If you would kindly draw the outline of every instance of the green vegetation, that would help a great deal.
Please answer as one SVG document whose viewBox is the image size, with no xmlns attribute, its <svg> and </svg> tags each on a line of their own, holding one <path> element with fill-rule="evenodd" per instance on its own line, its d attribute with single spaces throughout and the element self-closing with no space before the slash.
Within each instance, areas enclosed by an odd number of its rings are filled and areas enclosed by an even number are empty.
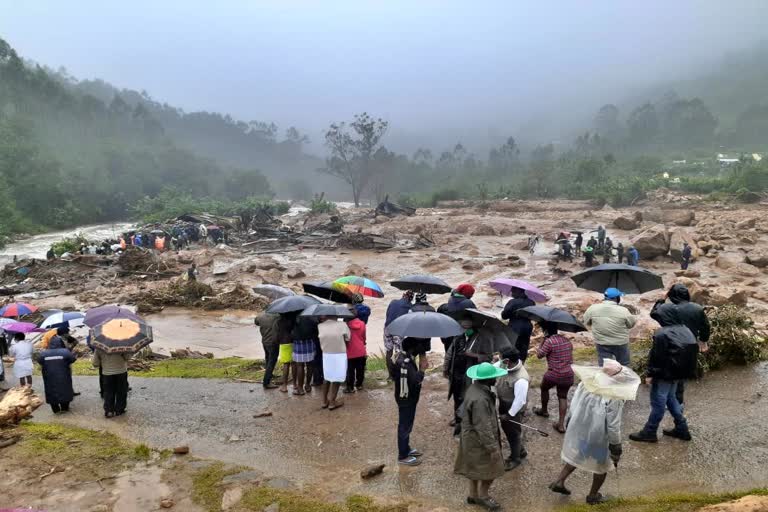
<svg viewBox="0 0 768 512">
<path fill-rule="evenodd" d="M 312 199 L 310 203 L 310 211 L 314 214 L 337 213 L 337 209 L 336 204 L 332 202 L 324 199 L 324 194 L 316 194 Z"/>
<path fill-rule="evenodd" d="M 622 498 L 603 505 L 571 504 L 556 509 L 562 512 L 608 511 L 615 512 L 692 512 L 708 505 L 712 505 L 734 500 L 750 495 L 763 496 L 768 496 L 768 488 L 759 488 L 754 490 L 725 493 L 700 494 L 688 493 L 653 495 L 648 497 Z"/>
<path fill-rule="evenodd" d="M 65 237 L 58 241 L 52 244 L 52 248 L 56 256 L 58 257 L 65 253 L 76 253 L 84 244 L 88 246 L 88 242 L 86 238 L 80 234 L 77 234 L 72 237 Z"/>
<path fill-rule="evenodd" d="M 151 371 L 129 371 L 130 375 L 141 377 L 151 377 L 200 378 L 211 378 L 260 380 L 263 376 L 263 360 L 254 360 L 232 357 L 217 359 L 171 359 L 153 362 Z M 89 376 L 98 375 L 97 370 L 93 368 L 89 359 L 82 359 L 75 362 L 72 367 L 73 375 Z"/>
<path fill-rule="evenodd" d="M 204 507 L 205 510 L 211 512 L 219 512 L 221 509 L 221 502 L 224 492 L 220 482 L 227 476 L 240 472 L 238 468 L 227 468 L 224 464 L 216 463 L 197 471 L 193 476 L 193 482 L 192 495 L 195 502 Z"/>
</svg>

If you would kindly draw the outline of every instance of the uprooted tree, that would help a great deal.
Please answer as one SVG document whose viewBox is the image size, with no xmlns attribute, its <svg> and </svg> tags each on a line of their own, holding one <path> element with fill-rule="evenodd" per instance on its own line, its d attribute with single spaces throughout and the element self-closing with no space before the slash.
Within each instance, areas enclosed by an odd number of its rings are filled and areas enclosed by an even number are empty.
<svg viewBox="0 0 768 512">
<path fill-rule="evenodd" d="M 376 119 L 365 112 L 355 116 L 353 121 L 348 126 L 344 123 L 333 123 L 325 134 L 325 145 L 330 149 L 331 155 L 326 161 L 326 166 L 319 169 L 319 171 L 343 180 L 351 186 L 355 206 L 359 206 L 361 196 L 367 190 L 376 172 L 381 172 L 381 167 L 374 164 L 373 160 L 376 153 L 381 147 L 381 140 L 387 131 L 388 123 L 380 118 Z"/>
</svg>

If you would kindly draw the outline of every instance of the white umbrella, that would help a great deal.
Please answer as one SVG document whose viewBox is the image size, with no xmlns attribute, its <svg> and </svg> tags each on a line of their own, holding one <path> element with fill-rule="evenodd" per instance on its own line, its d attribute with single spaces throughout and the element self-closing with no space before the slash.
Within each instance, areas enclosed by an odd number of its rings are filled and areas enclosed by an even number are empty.
<svg viewBox="0 0 768 512">
<path fill-rule="evenodd" d="M 41 328 L 50 328 L 58 324 L 68 323 L 70 327 L 75 327 L 83 325 L 85 315 L 80 312 L 68 312 L 60 311 L 62 312 L 57 312 L 47 317 L 40 325 Z"/>
</svg>

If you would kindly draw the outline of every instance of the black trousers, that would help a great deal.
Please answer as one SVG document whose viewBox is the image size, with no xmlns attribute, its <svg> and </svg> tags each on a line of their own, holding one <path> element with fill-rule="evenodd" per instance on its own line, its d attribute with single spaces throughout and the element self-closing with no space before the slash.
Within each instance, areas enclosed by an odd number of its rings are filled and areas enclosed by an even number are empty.
<svg viewBox="0 0 768 512">
<path fill-rule="evenodd" d="M 348 359 L 346 382 L 346 386 L 349 390 L 357 386 L 359 388 L 363 386 L 367 357 L 363 355 L 363 357 Z"/>
<path fill-rule="evenodd" d="M 53 412 L 56 413 L 69 411 L 70 402 L 58 402 L 56 403 L 51 403 L 50 405 Z"/>
<path fill-rule="evenodd" d="M 124 412 L 127 406 L 128 380 L 128 372 L 115 375 L 104 375 L 104 408 L 105 412 L 117 413 Z"/>
<path fill-rule="evenodd" d="M 509 460 L 521 460 L 521 453 L 524 451 L 522 426 L 516 423 L 503 419 L 504 417 L 508 418 L 508 412 L 512 403 L 501 403 L 499 408 L 501 420 L 501 428 L 507 439 L 510 449 Z M 524 413 L 520 412 L 511 418 L 513 421 L 522 423 L 524 419 Z"/>
<path fill-rule="evenodd" d="M 455 422 L 453 435 L 458 436 L 461 432 L 461 416 L 460 409 L 464 400 L 464 380 L 459 381 L 455 381 L 451 383 L 451 390 L 453 398 L 454 412 L 454 422 Z"/>
<path fill-rule="evenodd" d="M 313 363 L 312 385 L 316 386 L 320 386 L 324 383 L 323 364 L 323 354 L 319 342 L 315 341 L 315 357 Z"/>
<path fill-rule="evenodd" d="M 263 345 L 265 353 L 265 371 L 263 379 L 263 385 L 267 385 L 271 383 L 273 376 L 275 367 L 277 363 L 279 352 L 279 344 L 271 344 L 269 345 Z"/>
<path fill-rule="evenodd" d="M 410 443 L 409 442 L 415 419 L 416 410 L 418 401 L 407 404 L 399 404 L 398 407 L 399 416 L 398 421 L 398 430 L 397 434 L 398 440 L 398 459 L 405 459 L 411 451 Z"/>
</svg>

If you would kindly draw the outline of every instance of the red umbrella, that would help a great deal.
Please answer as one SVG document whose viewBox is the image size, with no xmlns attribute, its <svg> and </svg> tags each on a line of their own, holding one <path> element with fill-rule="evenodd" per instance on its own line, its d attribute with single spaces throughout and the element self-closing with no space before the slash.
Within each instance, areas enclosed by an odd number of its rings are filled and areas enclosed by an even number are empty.
<svg viewBox="0 0 768 512">
<path fill-rule="evenodd" d="M 7 317 L 18 317 L 33 313 L 39 309 L 35 306 L 27 303 L 19 302 L 8 304 L 0 309 L 0 316 Z"/>
</svg>

